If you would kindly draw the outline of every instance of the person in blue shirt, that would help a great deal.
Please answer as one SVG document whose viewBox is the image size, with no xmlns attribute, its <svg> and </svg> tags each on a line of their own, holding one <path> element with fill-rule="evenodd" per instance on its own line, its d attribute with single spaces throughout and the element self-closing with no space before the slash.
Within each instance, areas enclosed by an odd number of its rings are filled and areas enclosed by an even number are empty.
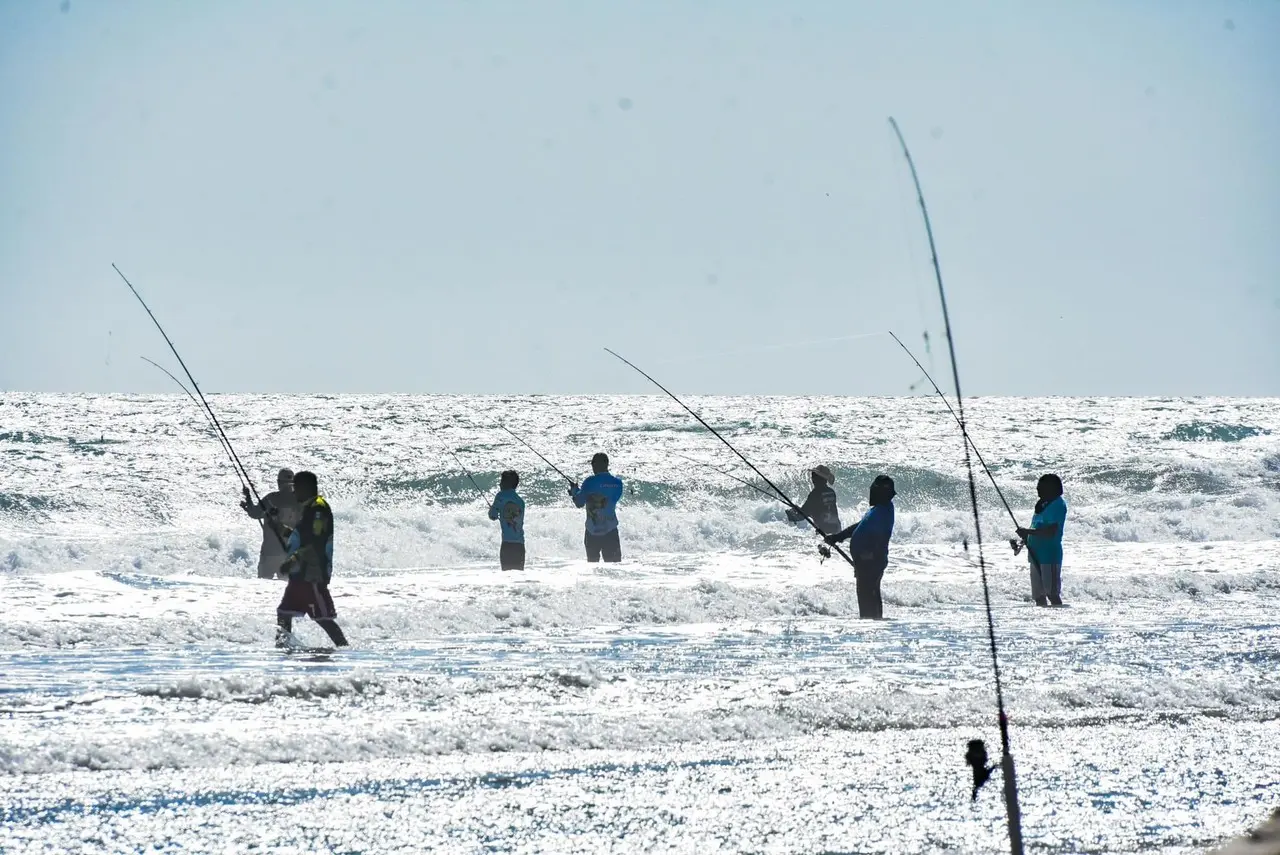
<svg viewBox="0 0 1280 855">
<path fill-rule="evenodd" d="M 519 475 L 515 471 L 507 470 L 500 475 L 500 488 L 491 505 L 488 515 L 491 520 L 500 521 L 502 541 L 500 548 L 500 566 L 502 570 L 523 570 L 525 565 L 524 524 L 525 501 L 516 492 L 519 482 Z"/>
<path fill-rule="evenodd" d="M 577 507 L 586 509 L 586 525 L 584 543 L 588 562 L 621 562 L 621 551 L 616 506 L 623 494 L 623 482 L 609 472 L 609 459 L 606 453 L 600 452 L 594 455 L 591 462 L 594 474 L 586 479 L 580 487 L 571 481 L 568 492 Z"/>
<path fill-rule="evenodd" d="M 1067 506 L 1063 497 L 1064 489 L 1060 476 L 1046 472 L 1037 483 L 1038 501 L 1036 505 L 1030 528 L 1018 528 L 1017 533 L 1027 545 L 1033 599 L 1038 606 L 1061 606 L 1061 571 L 1063 559 L 1062 539 L 1067 513 Z"/>
<path fill-rule="evenodd" d="M 835 544 L 846 540 L 850 542 L 849 551 L 853 561 L 860 618 L 883 619 L 883 607 L 880 586 L 888 562 L 888 549 L 894 526 L 894 510 L 893 499 L 896 494 L 893 478 L 881 474 L 875 478 L 870 487 L 869 500 L 871 507 L 859 522 L 840 532 L 825 537 L 826 543 Z"/>
</svg>

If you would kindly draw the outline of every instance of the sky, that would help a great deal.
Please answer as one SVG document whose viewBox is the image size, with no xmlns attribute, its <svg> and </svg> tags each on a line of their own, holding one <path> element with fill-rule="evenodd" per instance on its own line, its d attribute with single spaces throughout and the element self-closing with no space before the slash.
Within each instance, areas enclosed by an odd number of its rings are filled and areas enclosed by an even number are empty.
<svg viewBox="0 0 1280 855">
<path fill-rule="evenodd" d="M 179 370 L 161 337 L 111 266 L 116 263 L 149 303 L 205 391 L 332 393 L 639 393 L 653 388 L 602 349 L 613 348 L 680 393 L 906 395 L 921 375 L 885 332 L 896 331 L 941 382 L 950 375 L 928 245 L 907 166 L 887 120 L 896 117 L 917 164 L 935 235 L 965 395 L 1280 395 L 1280 2 L 1051 2 L 651 0 L 647 2 L 233 0 L 183 4 L 163 0 L 7 0 L 0 16 L 0 391 L 177 392 L 142 355 Z"/>
</svg>

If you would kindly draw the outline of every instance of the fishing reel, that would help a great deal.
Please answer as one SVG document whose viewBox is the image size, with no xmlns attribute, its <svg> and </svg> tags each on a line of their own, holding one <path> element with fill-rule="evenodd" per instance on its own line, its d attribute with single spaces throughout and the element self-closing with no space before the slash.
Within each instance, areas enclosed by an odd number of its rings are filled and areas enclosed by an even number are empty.
<svg viewBox="0 0 1280 855">
<path fill-rule="evenodd" d="M 1024 545 L 1022 541 L 1012 537 L 1008 542 L 1015 556 L 1019 555 Z"/>
<path fill-rule="evenodd" d="M 820 544 L 817 548 L 818 552 L 821 557 L 820 563 L 831 557 L 832 553 L 830 547 L 824 544 Z"/>
<path fill-rule="evenodd" d="M 971 766 L 973 777 L 973 784 L 971 800 L 975 802 L 981 788 L 990 778 L 993 771 L 998 768 L 998 764 L 987 765 L 989 758 L 983 740 L 975 739 L 969 741 L 965 759 L 966 765 Z"/>
</svg>

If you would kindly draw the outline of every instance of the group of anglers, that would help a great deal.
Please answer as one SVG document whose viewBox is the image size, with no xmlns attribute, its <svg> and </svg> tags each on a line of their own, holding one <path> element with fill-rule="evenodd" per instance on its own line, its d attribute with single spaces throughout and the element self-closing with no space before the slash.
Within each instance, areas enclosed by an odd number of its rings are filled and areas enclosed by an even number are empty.
<svg viewBox="0 0 1280 855">
<path fill-rule="evenodd" d="M 277 645 L 288 645 L 294 618 L 309 616 L 326 631 L 335 646 L 347 646 L 328 587 L 332 574 L 334 523 L 332 509 L 319 491 L 315 473 L 280 469 L 275 490 L 254 503 L 247 488 L 242 506 L 248 515 L 262 523 L 263 539 L 258 568 L 259 578 L 285 578 L 289 581 L 277 609 Z M 810 523 L 830 546 L 847 542 L 853 565 L 860 618 L 883 619 L 881 582 L 888 563 L 895 516 L 895 483 L 888 475 L 878 475 L 869 486 L 869 508 L 857 523 L 846 528 L 841 525 L 833 472 L 821 464 L 810 470 L 812 489 L 803 504 L 786 511 L 789 521 Z M 1061 606 L 1062 537 L 1067 511 L 1060 477 L 1045 473 L 1037 484 L 1038 499 L 1030 527 L 1016 529 L 1019 539 L 1027 547 L 1033 599 L 1038 606 Z M 567 491 L 574 504 L 586 512 L 584 546 L 588 562 L 618 562 L 623 559 L 616 508 L 624 493 L 623 481 L 609 472 L 609 457 L 601 451 L 591 458 L 593 473 L 579 485 L 571 480 Z M 501 525 L 500 569 L 523 570 L 525 565 L 524 527 L 525 503 L 517 491 L 521 479 L 514 470 L 501 473 L 499 490 L 489 506 L 488 517 Z"/>
</svg>

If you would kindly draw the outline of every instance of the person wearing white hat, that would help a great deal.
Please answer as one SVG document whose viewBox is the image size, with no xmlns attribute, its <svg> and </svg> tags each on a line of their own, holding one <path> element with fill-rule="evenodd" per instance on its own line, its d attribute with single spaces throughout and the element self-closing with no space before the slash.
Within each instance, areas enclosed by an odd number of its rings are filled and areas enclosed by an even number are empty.
<svg viewBox="0 0 1280 855">
<path fill-rule="evenodd" d="M 293 529 L 299 524 L 302 514 L 302 509 L 294 493 L 293 485 L 294 473 L 290 468 L 282 468 L 278 474 L 278 489 L 263 496 L 261 503 L 252 503 L 248 488 L 244 488 L 244 500 L 241 505 L 250 517 L 259 521 L 262 527 L 263 537 L 258 568 L 258 578 L 269 579 L 276 578 L 278 569 L 286 556 L 285 542 L 281 528 Z"/>
<path fill-rule="evenodd" d="M 793 522 L 798 522 L 806 516 L 815 523 L 823 535 L 833 535 L 841 530 L 837 495 L 832 487 L 836 477 L 826 465 L 819 465 L 810 470 L 813 488 L 799 511 L 792 509 L 786 512 L 788 519 Z"/>
</svg>

